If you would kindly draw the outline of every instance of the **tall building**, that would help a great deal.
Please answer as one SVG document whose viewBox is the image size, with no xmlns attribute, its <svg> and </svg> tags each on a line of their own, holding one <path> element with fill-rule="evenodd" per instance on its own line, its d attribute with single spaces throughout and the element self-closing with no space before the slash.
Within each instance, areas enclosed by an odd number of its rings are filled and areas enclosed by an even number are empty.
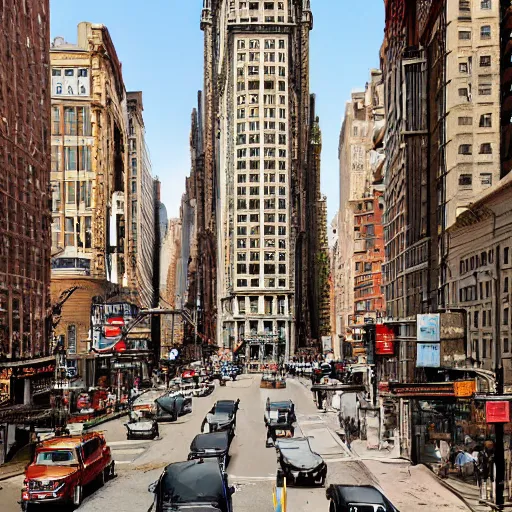
<svg viewBox="0 0 512 512">
<path fill-rule="evenodd" d="M 128 282 L 126 259 L 128 247 L 126 236 L 129 213 L 131 182 L 127 169 L 128 153 L 127 106 L 121 67 L 107 27 L 83 22 L 78 25 L 78 39 L 76 44 L 68 43 L 62 38 L 55 38 L 51 48 L 52 147 L 51 174 L 53 219 L 52 228 L 52 244 L 55 255 L 52 261 L 52 297 L 55 302 L 70 292 L 75 291 L 63 305 L 61 320 L 55 333 L 64 337 L 69 359 L 75 357 L 84 361 L 90 348 L 91 304 L 105 302 L 119 296 Z M 85 361 L 82 367 L 78 367 L 79 374 L 85 373 Z"/>
<path fill-rule="evenodd" d="M 30 402 L 33 393 L 49 391 L 48 381 L 52 379 L 52 370 L 47 369 L 50 352 L 50 257 L 51 251 L 49 198 L 50 118 L 49 41 L 49 1 L 27 0 L 22 6 L 16 0 L 8 0 L 3 3 L 0 19 L 0 45 L 3 49 L 0 58 L 0 170 L 0 404 L 10 400 L 17 403 Z M 24 370 L 23 359 L 33 368 L 29 378 L 22 379 Z M 21 361 L 14 368 L 12 361 Z"/>
<path fill-rule="evenodd" d="M 313 332 L 311 318 L 318 305 L 313 303 L 311 269 L 314 239 L 308 235 L 308 223 L 319 210 L 317 202 L 322 199 L 316 188 L 319 159 L 315 160 L 314 143 L 314 103 L 309 94 L 309 34 L 313 22 L 309 0 L 259 1 L 217 1 L 205 0 L 201 23 L 205 42 L 204 127 L 202 141 L 204 152 L 205 202 L 199 201 L 198 230 L 205 229 L 216 242 L 215 253 L 205 256 L 211 260 L 200 262 L 199 275 L 208 290 L 201 290 L 200 297 L 215 298 L 217 340 L 225 349 L 237 351 L 245 344 L 244 354 L 257 361 L 295 352 L 296 348 L 310 346 L 317 334 Z"/>
<path fill-rule="evenodd" d="M 364 91 L 353 93 L 351 101 L 347 103 L 345 115 L 340 136 L 339 154 L 340 168 L 340 209 L 335 227 L 338 239 L 333 270 L 337 322 L 336 335 L 347 341 L 344 348 L 345 355 L 356 354 L 358 348 L 362 354 L 365 326 L 381 322 L 384 315 L 384 299 L 381 270 L 384 259 L 384 241 L 382 219 L 384 208 L 384 192 L 382 171 L 383 157 L 382 141 L 384 116 L 382 76 L 380 70 L 372 70 L 370 79 Z M 349 349 L 352 343 L 354 350 Z"/>
<path fill-rule="evenodd" d="M 130 222 L 128 232 L 128 273 L 130 281 L 130 289 L 136 290 L 137 296 L 135 302 L 140 306 L 146 308 L 153 307 L 156 299 L 153 281 L 153 256 L 156 249 L 154 207 L 155 203 L 153 179 L 148 148 L 145 139 L 145 130 L 143 116 L 142 92 L 127 92 L 128 124 L 128 180 L 130 191 Z"/>
</svg>

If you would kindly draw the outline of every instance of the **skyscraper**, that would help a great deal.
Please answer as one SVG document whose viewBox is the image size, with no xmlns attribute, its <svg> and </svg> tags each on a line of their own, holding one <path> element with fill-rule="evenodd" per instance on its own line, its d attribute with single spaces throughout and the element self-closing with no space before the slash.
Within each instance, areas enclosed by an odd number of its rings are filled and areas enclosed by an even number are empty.
<svg viewBox="0 0 512 512">
<path fill-rule="evenodd" d="M 218 343 L 233 351 L 242 350 L 252 360 L 260 361 L 295 352 L 297 347 L 310 345 L 318 336 L 311 327 L 317 305 L 312 303 L 313 267 L 318 237 L 307 232 L 307 227 L 317 225 L 321 199 L 319 188 L 319 154 L 313 150 L 320 133 L 314 115 L 314 98 L 309 95 L 309 33 L 313 23 L 309 0 L 259 1 L 227 0 L 205 0 L 201 23 L 205 36 L 204 130 L 204 174 L 205 200 L 199 211 L 199 229 L 216 242 L 215 260 L 200 262 L 199 278 L 209 290 L 202 290 L 198 297 L 207 303 L 198 305 L 205 316 L 210 314 L 208 300 L 216 305 L 216 326 Z M 216 261 L 214 270 L 210 261 Z"/>
</svg>

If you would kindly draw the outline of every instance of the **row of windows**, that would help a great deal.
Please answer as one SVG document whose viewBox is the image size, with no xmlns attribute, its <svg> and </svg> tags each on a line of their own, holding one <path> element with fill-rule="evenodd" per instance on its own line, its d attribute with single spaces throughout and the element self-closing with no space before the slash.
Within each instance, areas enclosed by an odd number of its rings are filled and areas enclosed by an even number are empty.
<svg viewBox="0 0 512 512">
<path fill-rule="evenodd" d="M 471 155 L 472 153 L 472 145 L 470 144 L 463 144 L 459 145 L 458 153 L 464 155 Z M 479 154 L 492 154 L 492 147 L 491 143 L 482 143 L 480 146 L 479 150 Z"/>
<path fill-rule="evenodd" d="M 261 248 L 261 238 L 249 238 L 249 245 L 247 245 L 247 240 L 244 238 L 238 238 L 237 241 L 237 249 L 245 249 L 249 247 L 251 249 L 257 249 Z M 264 248 L 276 248 L 276 242 L 275 238 L 268 238 L 264 240 Z M 278 239 L 278 249 L 286 249 L 286 239 Z"/>
<path fill-rule="evenodd" d="M 284 10 L 284 2 L 282 1 L 275 2 L 271 1 L 257 2 L 259 1 L 251 1 L 247 2 L 246 0 L 239 1 L 239 9 L 247 9 L 247 6 L 251 10 L 259 10 L 261 4 L 265 10 L 273 10 L 277 7 L 278 10 Z"/>
<path fill-rule="evenodd" d="M 71 135 L 88 136 L 92 135 L 92 130 L 90 114 L 90 107 L 63 107 L 55 106 L 52 107 L 51 118 L 52 125 L 51 132 L 52 135 Z"/>
<path fill-rule="evenodd" d="M 246 252 L 237 252 L 237 262 L 244 262 L 248 261 L 255 262 L 259 262 L 261 254 L 260 251 L 251 251 L 248 253 Z M 276 252 L 272 251 L 264 251 L 264 261 L 275 261 L 276 256 Z M 278 262 L 286 262 L 286 252 L 278 252 Z M 249 253 L 249 259 L 247 257 Z"/>
<path fill-rule="evenodd" d="M 276 170 L 276 160 L 264 160 L 264 170 Z M 260 170 L 260 160 L 249 160 L 249 170 Z M 242 160 L 237 162 L 237 171 L 243 171 L 247 170 L 247 162 Z M 286 170 L 286 161 L 278 161 L 278 168 L 281 172 Z M 266 181 L 275 181 L 275 179 L 270 179 Z M 270 176 L 271 174 L 266 173 L 265 176 Z"/>
<path fill-rule="evenodd" d="M 236 267 L 237 275 L 247 274 L 250 275 L 260 275 L 260 263 L 238 263 Z M 285 275 L 287 272 L 287 268 L 286 264 L 281 264 L 265 263 L 263 266 L 264 275 L 275 275 L 276 273 L 280 275 Z"/>
<path fill-rule="evenodd" d="M 246 186 L 238 186 L 237 189 L 237 193 L 239 196 L 248 195 L 247 187 L 249 189 L 249 195 L 260 195 L 260 186 L 244 187 Z M 263 192 L 265 196 L 269 195 L 273 196 L 276 195 L 276 186 L 263 186 Z M 287 192 L 286 187 L 280 187 L 277 187 L 278 191 L 278 195 L 282 196 L 286 196 Z"/>
<path fill-rule="evenodd" d="M 478 87 L 478 95 L 482 96 L 487 95 L 492 95 L 492 83 L 481 83 Z M 471 86 L 467 87 L 459 88 L 458 91 L 459 97 L 465 98 L 467 101 L 471 101 Z"/>
<path fill-rule="evenodd" d="M 263 90 L 268 91 L 276 91 L 276 81 L 273 79 L 266 79 L 263 83 Z M 247 80 L 247 90 L 252 91 L 260 91 L 260 80 Z M 237 82 L 237 92 L 240 93 L 246 91 L 246 82 L 242 80 Z M 278 92 L 286 92 L 286 82 L 282 80 L 278 80 Z"/>
<path fill-rule="evenodd" d="M 247 210 L 245 209 L 254 210 L 260 210 L 260 199 L 249 199 L 249 202 L 245 199 L 237 199 L 237 209 L 240 210 Z M 264 199 L 264 210 L 274 210 L 276 207 L 276 203 L 278 208 L 283 210 L 286 209 L 286 199 L 278 199 L 277 204 L 274 197 L 270 199 Z M 247 204 L 249 207 L 247 208 Z"/>
<path fill-rule="evenodd" d="M 492 264 L 494 260 L 494 250 L 492 249 L 488 251 L 484 251 L 479 255 L 472 256 L 468 258 L 461 259 L 459 265 L 459 273 L 462 275 L 468 272 L 475 270 L 481 266 L 485 266 L 488 264 Z M 510 247 L 504 247 L 502 255 L 503 256 L 502 263 L 504 265 L 509 265 L 510 261 Z"/>
<path fill-rule="evenodd" d="M 248 57 L 248 62 L 260 62 L 260 52 L 237 52 L 237 62 L 246 62 Z M 264 62 L 273 62 L 286 63 L 286 54 L 283 52 L 264 52 Z M 275 59 L 277 55 L 277 60 Z"/>
<path fill-rule="evenodd" d="M 286 288 L 286 278 L 280 278 L 276 280 L 275 278 L 265 278 L 263 282 L 264 282 L 264 288 L 268 289 L 272 288 L 276 288 L 276 283 L 279 288 Z M 260 285 L 260 278 L 251 278 L 250 280 L 245 278 L 238 278 L 237 281 L 237 287 L 241 287 L 241 288 L 249 286 L 253 288 L 258 288 Z"/>
<path fill-rule="evenodd" d="M 237 119 L 245 119 L 248 112 L 248 118 L 256 118 L 260 117 L 260 111 L 259 107 L 252 107 L 248 109 L 244 108 L 237 108 Z M 279 119 L 286 119 L 286 108 L 280 108 L 278 109 L 274 108 L 264 108 L 264 118 L 276 118 L 277 111 L 279 111 Z"/>
<path fill-rule="evenodd" d="M 274 310 L 276 310 L 278 315 L 287 315 L 286 300 L 284 296 L 277 296 L 276 300 L 271 296 L 264 296 L 264 312 L 260 313 L 270 315 L 274 314 Z M 260 314 L 259 301 L 259 297 L 248 297 L 249 301 L 249 307 L 247 310 L 247 304 L 246 297 L 238 297 L 237 304 L 238 302 L 238 309 L 239 313 L 244 313 L 249 312 L 252 314 Z M 275 308 L 274 307 L 275 302 L 277 307 Z"/>
<path fill-rule="evenodd" d="M 459 187 L 467 187 L 472 186 L 473 182 L 473 176 L 470 174 L 459 174 Z M 480 173 L 480 185 L 486 187 L 492 186 L 492 173 Z"/>
<path fill-rule="evenodd" d="M 263 227 L 263 232 L 265 236 L 272 236 L 276 235 L 282 236 L 286 236 L 287 231 L 287 227 L 285 226 L 278 225 L 276 231 L 276 226 L 271 224 L 265 224 Z M 252 226 L 247 226 L 241 225 L 237 226 L 237 236 L 248 236 L 246 235 L 255 236 L 260 235 L 260 224 Z"/>
<path fill-rule="evenodd" d="M 263 103 L 266 105 L 276 105 L 276 94 L 263 94 Z M 259 94 L 254 93 L 249 95 L 248 100 L 249 98 L 249 104 L 258 106 L 260 99 Z M 237 105 L 246 105 L 247 95 L 243 94 L 239 94 L 237 98 Z M 286 105 L 286 99 L 285 95 L 279 95 L 279 105 Z"/>
<path fill-rule="evenodd" d="M 275 173 L 264 173 L 264 182 L 269 183 L 267 182 L 273 183 L 276 181 L 276 177 Z M 250 174 L 248 182 L 253 183 L 258 183 L 260 180 L 260 174 Z M 247 174 L 238 174 L 237 179 L 237 183 L 247 183 Z M 279 174 L 279 183 L 286 183 L 286 174 Z"/>
<path fill-rule="evenodd" d="M 471 0 L 459 0 L 459 10 L 462 12 L 470 12 L 471 10 Z M 483 10 L 490 10 L 492 7 L 492 0 L 480 0 L 480 9 Z"/>
<path fill-rule="evenodd" d="M 64 217 L 64 247 L 76 247 L 84 249 L 90 249 L 92 246 L 92 216 L 82 216 L 78 217 Z M 53 247 L 58 247 L 62 245 L 61 236 L 62 230 L 61 217 L 55 216 L 52 221 L 52 243 Z"/>
<path fill-rule="evenodd" d="M 466 74 L 467 73 L 471 73 L 472 69 L 472 57 L 469 57 L 468 61 L 459 62 L 459 72 L 462 73 Z M 491 65 L 492 59 L 491 61 L 491 56 L 487 55 L 481 55 L 480 58 L 479 63 L 480 67 L 490 67 Z"/>
<path fill-rule="evenodd" d="M 277 222 L 282 223 L 286 223 L 286 214 L 280 212 L 276 217 L 276 213 L 264 213 L 264 222 L 269 223 L 275 223 L 277 218 Z M 246 214 L 238 214 L 237 217 L 237 222 L 240 224 L 247 223 L 248 221 L 252 223 L 259 222 L 259 214 L 252 214 L 249 216 Z"/>
<path fill-rule="evenodd" d="M 276 39 L 264 39 L 264 49 L 276 49 Z M 250 39 L 248 42 L 248 49 L 260 49 L 260 39 Z M 237 42 L 237 46 L 238 50 L 246 49 L 247 39 L 239 39 Z M 278 49 L 285 49 L 285 39 L 281 39 L 277 41 Z"/>
<path fill-rule="evenodd" d="M 489 25 L 482 25 L 480 28 L 480 39 L 485 40 L 487 40 L 491 38 L 491 26 Z M 472 36 L 471 30 L 459 30 L 459 40 L 471 40 L 471 34 Z"/>
<path fill-rule="evenodd" d="M 260 147 L 257 148 L 241 148 L 237 149 L 237 159 L 241 159 L 246 158 L 249 154 L 249 157 L 260 157 Z M 276 156 L 276 147 L 265 147 L 263 153 L 265 157 L 275 158 Z M 280 149 L 277 154 L 280 158 L 286 158 L 286 150 Z M 274 140 L 272 139 L 266 139 L 269 140 Z"/>
<path fill-rule="evenodd" d="M 63 170 L 62 163 L 64 161 L 64 171 L 91 171 L 91 150 L 90 146 L 77 146 L 73 147 L 51 146 L 51 172 L 59 172 Z"/>
<path fill-rule="evenodd" d="M 488 128 L 492 127 L 492 113 L 487 113 L 480 116 L 479 127 L 483 127 Z M 458 126 L 471 126 L 473 123 L 473 118 L 470 116 L 459 116 L 458 119 Z"/>
<path fill-rule="evenodd" d="M 237 135 L 236 140 L 236 145 L 256 144 L 260 144 L 261 138 L 259 133 L 249 134 L 242 133 Z M 276 134 L 271 134 L 265 133 L 263 137 L 263 143 L 268 144 L 276 144 L 276 142 L 280 145 L 287 145 L 287 139 L 286 134 L 279 134 L 276 139 Z M 286 158 L 286 150 L 279 150 L 279 156 L 282 158 Z"/>
<path fill-rule="evenodd" d="M 260 66 L 250 65 L 247 68 L 247 76 L 258 76 L 260 71 Z M 264 66 L 264 75 L 276 75 L 276 66 Z M 278 66 L 277 72 L 280 77 L 286 77 L 286 66 Z M 242 77 L 246 76 L 246 69 L 243 67 L 237 67 L 237 77 Z"/>
</svg>

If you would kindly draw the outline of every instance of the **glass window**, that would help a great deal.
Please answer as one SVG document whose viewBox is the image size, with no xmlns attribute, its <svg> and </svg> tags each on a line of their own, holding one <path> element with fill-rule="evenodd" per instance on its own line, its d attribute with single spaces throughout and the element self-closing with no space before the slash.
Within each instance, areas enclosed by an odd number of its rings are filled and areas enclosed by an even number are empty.
<svg viewBox="0 0 512 512">
<path fill-rule="evenodd" d="M 52 135 L 61 135 L 61 127 L 60 125 L 61 121 L 60 112 L 60 108 L 58 107 L 52 107 Z"/>
<path fill-rule="evenodd" d="M 491 37 L 491 29 L 490 25 L 482 25 L 480 31 L 480 35 L 481 39 L 490 39 Z"/>
<path fill-rule="evenodd" d="M 51 171 L 54 172 L 58 172 L 62 170 L 61 164 L 62 162 L 62 147 L 60 146 L 52 146 L 51 149 Z"/>
<path fill-rule="evenodd" d="M 471 38 L 471 32 L 469 31 L 459 31 L 459 40 L 470 40 Z"/>
<path fill-rule="evenodd" d="M 76 171 L 77 169 L 77 148 L 75 147 L 65 147 L 64 155 L 65 163 L 65 170 L 68 171 Z"/>
<path fill-rule="evenodd" d="M 77 135 L 77 124 L 76 109 L 73 107 L 64 107 L 64 135 Z"/>
</svg>

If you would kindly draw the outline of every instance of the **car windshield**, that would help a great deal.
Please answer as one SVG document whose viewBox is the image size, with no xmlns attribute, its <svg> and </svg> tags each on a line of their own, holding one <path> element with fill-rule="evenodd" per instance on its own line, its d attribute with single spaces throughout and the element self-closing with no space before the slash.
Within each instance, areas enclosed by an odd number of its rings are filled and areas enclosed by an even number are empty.
<svg viewBox="0 0 512 512">
<path fill-rule="evenodd" d="M 78 463 L 72 450 L 54 450 L 50 451 L 46 451 L 37 453 L 36 464 L 39 465 L 72 465 Z"/>
<path fill-rule="evenodd" d="M 222 481 L 217 462 L 214 467 L 208 463 L 196 464 L 189 463 L 188 465 L 182 465 L 178 468 L 169 469 L 162 479 L 162 497 L 164 502 L 177 504 L 192 503 L 215 503 L 220 505 L 220 501 L 223 495 Z"/>
<path fill-rule="evenodd" d="M 281 402 L 271 402 L 270 404 L 270 408 L 271 410 L 286 409 L 291 409 L 291 407 L 290 402 L 283 401 Z"/>
<path fill-rule="evenodd" d="M 233 413 L 234 409 L 234 405 L 235 404 L 227 402 L 229 403 L 217 403 L 215 407 L 215 413 L 224 413 L 229 414 Z"/>
</svg>

